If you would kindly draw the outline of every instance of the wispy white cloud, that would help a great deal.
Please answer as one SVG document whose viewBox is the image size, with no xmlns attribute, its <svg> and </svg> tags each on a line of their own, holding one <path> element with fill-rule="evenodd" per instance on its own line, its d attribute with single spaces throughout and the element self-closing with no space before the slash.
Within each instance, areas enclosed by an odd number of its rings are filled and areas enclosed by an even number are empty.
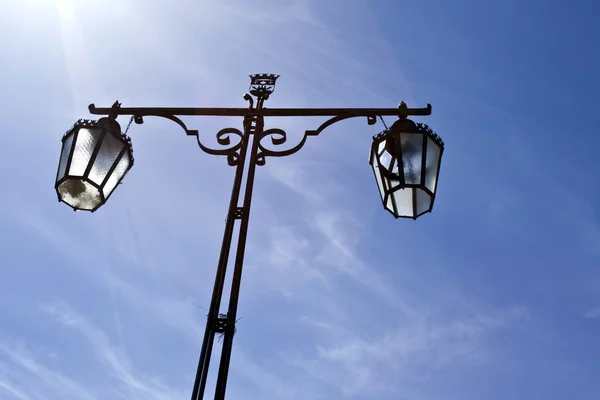
<svg viewBox="0 0 600 400">
<path fill-rule="evenodd" d="M 303 398 L 297 386 L 301 382 L 292 380 L 287 377 L 282 378 L 276 369 L 264 365 L 264 360 L 255 360 L 247 355 L 243 348 L 238 345 L 235 350 L 235 363 L 232 368 L 234 373 L 236 374 L 236 378 L 241 380 L 242 387 L 244 382 L 249 382 L 254 391 L 258 391 L 257 395 L 266 398 L 296 399 Z"/>
<path fill-rule="evenodd" d="M 297 230 L 290 226 L 275 225 L 268 231 L 268 241 L 265 247 L 260 249 L 260 257 L 265 259 L 267 263 L 258 263 L 251 267 L 252 273 L 256 274 L 259 279 L 289 297 L 295 292 L 302 291 L 308 286 L 317 286 L 326 290 L 330 285 L 327 276 L 312 262 L 313 250 L 311 244 L 307 238 L 302 236 Z"/>
<path fill-rule="evenodd" d="M 350 211 L 331 211 L 329 212 L 317 212 L 312 222 L 314 229 L 323 236 L 324 241 L 319 255 L 316 260 L 325 265 L 333 266 L 352 279 L 371 290 L 372 294 L 381 298 L 407 315 L 411 315 L 414 309 L 407 301 L 411 295 L 408 291 L 393 287 L 382 273 L 383 268 L 378 269 L 368 266 L 357 253 L 355 249 L 361 240 L 361 232 L 366 231 Z"/>
<path fill-rule="evenodd" d="M 98 360 L 106 367 L 108 371 L 122 386 L 122 397 L 132 399 L 142 397 L 163 400 L 181 398 L 185 394 L 167 386 L 156 377 L 146 377 L 135 371 L 135 369 L 124 350 L 116 347 L 111 339 L 105 332 L 94 325 L 85 317 L 75 311 L 67 303 L 46 304 L 41 307 L 43 311 L 65 327 L 76 331 L 90 344 Z"/>
<path fill-rule="evenodd" d="M 592 308 L 587 311 L 583 314 L 583 317 L 589 319 L 596 319 L 600 318 L 600 306 L 598 306 L 593 308 Z"/>
<path fill-rule="evenodd" d="M 341 340 L 337 334 L 329 345 L 318 344 L 312 356 L 308 357 L 297 352 L 289 352 L 285 354 L 286 363 L 302 370 L 313 378 L 335 387 L 347 395 L 374 398 L 386 394 L 405 395 L 418 386 L 425 377 L 447 368 L 461 368 L 465 366 L 485 364 L 488 351 L 494 351 L 486 345 L 487 337 L 504 328 L 510 329 L 513 324 L 522 323 L 528 314 L 521 308 L 511 308 L 486 315 L 478 315 L 471 317 L 461 317 L 444 323 L 439 318 L 429 318 L 425 316 L 400 322 L 397 328 L 389 330 L 372 327 L 361 334 L 350 334 Z M 323 326 L 323 332 L 326 336 L 331 327 Z"/>
<path fill-rule="evenodd" d="M 0 389 L 3 390 L 9 394 L 21 400 L 32 400 L 32 398 L 20 390 L 14 387 L 9 383 L 5 381 L 0 380 Z"/>
<path fill-rule="evenodd" d="M 40 400 L 56 398 L 73 399 L 96 400 L 102 397 L 94 391 L 99 388 L 91 382 L 83 383 L 54 368 L 49 367 L 38 360 L 35 354 L 22 343 L 3 339 L 0 343 L 0 352 L 9 362 L 0 365 L 3 376 L 6 380 L 4 388 L 10 390 L 12 394 L 18 397 L 21 395 Z"/>
<path fill-rule="evenodd" d="M 323 188 L 315 188 L 311 181 L 311 177 L 307 176 L 309 168 L 311 171 L 319 167 L 318 163 L 308 160 L 303 161 L 293 160 L 286 160 L 286 163 L 279 163 L 268 169 L 267 173 L 276 181 L 296 194 L 309 203 L 322 203 L 324 200 Z"/>
</svg>

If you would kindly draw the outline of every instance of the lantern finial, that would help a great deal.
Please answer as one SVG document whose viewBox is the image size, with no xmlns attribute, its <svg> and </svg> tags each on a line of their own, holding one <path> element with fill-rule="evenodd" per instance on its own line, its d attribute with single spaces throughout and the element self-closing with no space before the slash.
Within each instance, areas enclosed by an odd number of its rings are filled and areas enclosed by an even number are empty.
<svg viewBox="0 0 600 400">
<path fill-rule="evenodd" d="M 408 108 L 405 102 L 403 100 L 398 107 L 400 109 L 399 118 L 402 119 L 406 119 L 408 115 Z"/>
</svg>

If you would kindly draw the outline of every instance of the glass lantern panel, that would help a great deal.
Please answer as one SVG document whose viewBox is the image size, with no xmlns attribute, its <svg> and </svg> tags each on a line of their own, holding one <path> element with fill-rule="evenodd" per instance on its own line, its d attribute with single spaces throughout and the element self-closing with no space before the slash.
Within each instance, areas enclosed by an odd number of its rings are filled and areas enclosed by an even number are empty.
<svg viewBox="0 0 600 400">
<path fill-rule="evenodd" d="M 381 154 L 380 159 L 380 165 L 386 169 L 390 170 L 390 164 L 392 160 L 392 157 L 389 152 L 385 151 Z"/>
<path fill-rule="evenodd" d="M 391 168 L 390 166 L 390 171 L 395 174 L 399 174 L 399 161 L 398 159 L 394 157 L 392 161 Z"/>
<path fill-rule="evenodd" d="M 103 191 L 105 198 L 108 198 L 116 186 L 121 180 L 128 169 L 130 165 L 130 158 L 126 152 L 119 160 L 116 167 L 111 174 L 103 188 Z"/>
<path fill-rule="evenodd" d="M 111 167 L 112 167 L 123 148 L 126 145 L 121 138 L 109 133 L 107 133 L 101 145 L 101 146 L 89 175 L 89 179 L 99 185 L 101 185 Z"/>
<path fill-rule="evenodd" d="M 72 131 L 64 140 L 63 142 L 61 156 L 59 163 L 58 173 L 57 176 L 57 180 L 59 180 L 65 175 L 66 169 L 67 164 L 72 147 L 73 139 L 75 135 Z"/>
<path fill-rule="evenodd" d="M 421 175 L 423 151 L 423 134 L 403 133 L 401 135 L 402 158 L 405 184 L 421 184 Z"/>
<path fill-rule="evenodd" d="M 375 175 L 376 181 L 380 195 L 383 201 L 384 195 L 384 189 L 380 171 L 379 172 L 379 167 L 376 163 L 374 166 L 373 164 L 373 170 Z"/>
<path fill-rule="evenodd" d="M 99 190 L 88 182 L 78 178 L 70 178 L 63 182 L 58 186 L 58 190 L 60 197 L 60 199 L 72 207 L 77 209 L 88 210 L 92 210 L 98 207 L 102 202 Z"/>
<path fill-rule="evenodd" d="M 69 169 L 68 174 L 74 176 L 83 176 L 88 165 L 92 154 L 103 129 L 98 128 L 80 128 L 77 134 L 77 136 L 72 159 Z"/>
<path fill-rule="evenodd" d="M 386 140 L 382 140 L 379 144 L 378 146 L 377 153 L 379 155 L 381 155 L 385 148 Z"/>
<path fill-rule="evenodd" d="M 400 189 L 394 192 L 393 196 L 397 211 L 397 216 L 406 216 L 413 217 L 415 216 L 413 206 L 413 188 L 406 188 L 404 189 Z"/>
<path fill-rule="evenodd" d="M 393 200 L 391 195 L 387 195 L 387 200 L 385 204 L 385 208 L 389 210 L 390 211 L 395 214 L 395 211 L 393 207 Z"/>
<path fill-rule="evenodd" d="M 433 194 L 435 191 L 438 175 L 439 164 L 441 155 L 441 150 L 439 145 L 429 137 L 427 139 L 427 145 L 425 185 Z"/>
<path fill-rule="evenodd" d="M 399 186 L 400 185 L 400 181 L 397 180 L 385 179 L 386 189 L 388 190 L 392 190 Z"/>
<path fill-rule="evenodd" d="M 430 210 L 431 206 L 431 201 L 432 199 L 430 195 L 424 190 L 420 189 L 416 189 L 416 194 L 417 206 L 416 215 L 420 215 Z"/>
</svg>

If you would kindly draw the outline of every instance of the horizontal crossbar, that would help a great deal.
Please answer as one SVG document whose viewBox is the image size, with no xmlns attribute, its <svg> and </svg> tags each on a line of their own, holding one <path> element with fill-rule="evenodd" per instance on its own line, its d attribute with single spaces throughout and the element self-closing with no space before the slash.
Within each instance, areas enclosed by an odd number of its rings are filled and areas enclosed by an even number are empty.
<svg viewBox="0 0 600 400">
<path fill-rule="evenodd" d="M 97 108 L 93 103 L 89 107 L 90 113 L 96 115 L 116 115 L 155 116 L 244 116 L 250 113 L 266 117 L 270 116 L 275 117 L 297 117 L 320 116 L 336 116 L 340 115 L 357 116 L 367 116 L 371 115 L 386 116 L 396 116 L 405 115 L 426 116 L 431 114 L 431 106 L 429 103 L 426 108 L 271 108 L 254 109 L 244 108 L 170 108 L 139 107 L 133 108 L 123 107 Z"/>
</svg>

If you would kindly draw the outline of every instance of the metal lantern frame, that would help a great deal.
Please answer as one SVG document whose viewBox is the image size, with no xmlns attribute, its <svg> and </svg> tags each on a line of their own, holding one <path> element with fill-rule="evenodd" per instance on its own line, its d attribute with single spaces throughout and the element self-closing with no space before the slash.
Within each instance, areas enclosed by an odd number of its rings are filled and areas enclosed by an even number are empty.
<svg viewBox="0 0 600 400">
<path fill-rule="evenodd" d="M 106 117 L 98 120 L 80 119 L 62 136 L 62 147 L 58 170 L 57 171 L 55 187 L 59 202 L 64 202 L 76 211 L 81 210 L 94 212 L 106 202 L 134 164 L 133 150 L 131 140 L 126 134 L 121 132 L 121 127 L 113 117 Z M 75 185 L 81 185 L 82 191 L 84 186 L 89 185 L 98 192 L 98 204 L 92 208 L 84 208 L 71 204 L 65 200 L 65 195 L 61 193 L 61 185 L 71 181 Z M 107 171 L 103 173 L 101 179 L 97 176 L 92 176 L 98 168 L 98 155 L 102 152 L 106 152 L 110 150 L 102 147 L 104 143 L 109 148 L 108 136 L 112 136 L 112 146 L 120 145 L 118 152 L 114 152 L 114 159 Z M 78 171 L 73 171 L 73 162 L 80 140 L 88 140 L 92 139 L 93 149 L 89 157 L 82 155 L 85 159 L 77 161 L 85 164 L 85 169 L 78 165 Z M 124 157 L 127 157 L 129 162 L 124 171 L 116 171 Z M 88 137 L 84 138 L 81 134 L 82 130 L 87 130 Z M 67 187 L 66 192 L 74 189 Z"/>
<path fill-rule="evenodd" d="M 432 211 L 436 195 L 442 157 L 444 149 L 444 143 L 440 136 L 423 123 L 417 123 L 402 116 L 390 128 L 373 137 L 369 162 L 372 168 L 384 208 L 397 218 L 408 218 L 415 219 Z M 411 151 L 415 154 L 415 149 L 419 159 L 416 172 L 409 158 Z M 403 201 L 405 206 L 402 211 L 398 201 Z M 406 202 L 413 212 L 406 212 Z M 408 142 L 408 138 L 412 136 L 412 144 Z M 412 149 L 408 148 L 409 143 Z"/>
<path fill-rule="evenodd" d="M 255 175 L 258 168 L 266 164 L 267 159 L 289 156 L 299 151 L 310 138 L 318 136 L 329 127 L 341 121 L 352 118 L 365 118 L 368 125 L 375 125 L 379 117 L 392 116 L 400 118 L 392 127 L 374 138 L 370 160 L 372 164 L 381 142 L 392 140 L 405 130 L 406 116 L 427 116 L 431 114 L 431 104 L 423 108 L 408 108 L 404 102 L 393 108 L 268 108 L 263 106 L 274 90 L 279 74 L 255 74 L 250 76 L 250 90 L 243 97 L 249 104 L 245 107 L 236 108 L 194 107 L 142 107 L 124 108 L 117 100 L 111 108 L 97 108 L 93 103 L 89 107 L 90 114 L 106 116 L 112 121 L 105 129 L 117 126 L 114 119 L 120 116 L 129 116 L 138 124 L 144 124 L 144 117 L 159 117 L 174 121 L 205 153 L 225 157 L 229 166 L 236 168 L 215 280 L 191 398 L 193 400 L 203 400 L 217 336 L 221 336 L 221 348 L 214 394 L 214 400 L 224 400 L 226 390 L 234 336 L 236 332 L 237 314 Z M 188 127 L 182 118 L 195 116 L 243 117 L 242 129 L 230 127 L 219 130 L 216 134 L 217 145 L 208 145 L 199 131 Z M 265 128 L 265 120 L 272 117 L 328 117 L 319 127 L 301 132 L 299 140 L 294 143 L 282 128 Z M 106 123 L 107 117 L 97 122 L 82 120 L 63 137 L 63 154 L 59 168 L 63 165 L 62 158 L 66 157 L 65 165 L 71 162 L 72 149 L 65 145 L 68 135 L 76 135 L 84 127 L 97 127 Z M 439 140 L 443 147 L 443 142 L 427 126 L 413 123 L 409 128 L 423 133 L 425 140 Z M 64 178 L 89 179 L 90 164 L 82 176 L 57 175 L 57 190 Z M 120 138 L 128 143 L 127 150 L 132 162 L 123 177 L 134 164 L 130 139 L 122 134 Z M 224 296 L 226 276 L 231 268 L 232 272 L 229 297 Z M 385 179 L 393 178 L 393 171 L 388 172 L 376 170 Z M 436 187 L 429 192 L 435 197 L 439 165 L 436 171 Z M 103 131 L 105 135 L 121 131 L 117 130 Z M 102 201 L 98 207 L 110 197 L 112 191 Z M 412 187 L 402 180 L 404 188 Z M 382 192 L 382 201 L 387 191 Z M 94 158 L 99 149 L 95 148 Z M 96 162 L 91 156 L 90 163 Z M 431 211 L 432 203 L 427 211 Z"/>
</svg>

